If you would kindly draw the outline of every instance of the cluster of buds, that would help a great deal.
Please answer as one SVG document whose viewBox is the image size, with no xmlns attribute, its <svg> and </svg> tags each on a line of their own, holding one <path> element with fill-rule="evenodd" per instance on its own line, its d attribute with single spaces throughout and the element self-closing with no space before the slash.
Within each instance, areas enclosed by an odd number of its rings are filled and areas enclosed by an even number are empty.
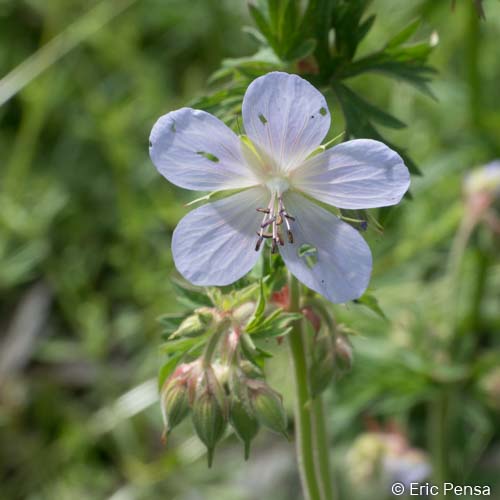
<svg viewBox="0 0 500 500">
<path fill-rule="evenodd" d="M 243 443 L 245 459 L 249 456 L 251 442 L 261 426 L 275 432 L 286 436 L 287 420 L 281 396 L 264 381 L 262 371 L 254 364 L 245 359 L 242 353 L 242 337 L 246 335 L 241 331 L 239 320 L 249 315 L 240 307 L 235 313 L 229 316 L 207 308 L 198 309 L 193 315 L 185 319 L 170 337 L 176 339 L 180 337 L 192 338 L 207 333 L 207 327 L 211 331 L 203 355 L 191 362 L 180 364 L 165 381 L 161 390 L 161 405 L 166 435 L 190 414 L 195 433 L 207 448 L 208 466 L 212 464 L 215 447 L 225 434 L 229 425 Z"/>
<path fill-rule="evenodd" d="M 230 400 L 230 423 L 236 434 L 244 444 L 244 451 L 245 459 L 249 458 L 250 444 L 257 433 L 261 425 L 276 433 L 281 434 L 287 437 L 287 417 L 283 405 L 281 395 L 268 386 L 264 380 L 250 378 L 240 370 L 235 370 L 232 378 Z"/>
<path fill-rule="evenodd" d="M 190 414 L 195 431 L 207 449 L 209 467 L 212 464 L 214 449 L 225 433 L 228 423 L 244 445 L 245 460 L 249 455 L 251 442 L 256 435 L 261 425 L 277 433 L 287 436 L 287 417 L 282 402 L 281 395 L 268 386 L 264 380 L 249 377 L 240 367 L 229 367 L 216 363 L 203 367 L 201 359 L 190 363 L 181 364 L 165 382 L 161 392 L 161 403 L 166 435 Z"/>
<path fill-rule="evenodd" d="M 228 403 L 223 386 L 213 366 L 202 367 L 202 361 L 199 359 L 193 362 L 180 364 L 172 375 L 165 382 L 161 391 L 161 407 L 165 427 L 164 436 L 169 433 L 191 413 L 193 425 L 198 436 L 207 448 L 209 465 L 211 465 L 214 450 L 216 445 L 223 436 L 226 430 L 228 413 Z"/>
</svg>

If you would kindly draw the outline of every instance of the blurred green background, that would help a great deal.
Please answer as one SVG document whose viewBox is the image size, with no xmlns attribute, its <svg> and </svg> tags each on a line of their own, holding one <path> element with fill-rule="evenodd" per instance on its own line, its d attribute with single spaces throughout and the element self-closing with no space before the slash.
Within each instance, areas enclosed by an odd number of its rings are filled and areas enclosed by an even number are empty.
<svg viewBox="0 0 500 500">
<path fill-rule="evenodd" d="M 204 449 L 186 422 L 173 434 L 167 448 L 160 445 L 161 417 L 157 401 L 156 375 L 160 364 L 158 315 L 179 309 L 170 279 L 174 271 L 169 247 L 171 233 L 193 194 L 175 188 L 158 175 L 148 158 L 148 135 L 156 118 L 205 94 L 208 79 L 224 58 L 250 55 L 257 47 L 241 28 L 250 24 L 246 3 L 233 0 L 0 0 L 0 78 L 12 72 L 0 86 L 0 138 L 0 499 L 15 499 L 292 499 L 300 497 L 292 443 L 262 431 L 246 464 L 239 443 L 231 436 L 218 448 L 214 468 L 206 469 Z M 327 393 L 328 419 L 340 498 L 389 498 L 386 478 L 426 477 L 432 467 L 448 464 L 441 476 L 462 484 L 486 484 L 492 486 L 492 498 L 500 498 L 500 287 L 499 234 L 482 219 L 463 237 L 471 206 L 463 195 L 464 176 L 474 167 L 500 157 L 500 1 L 485 0 L 486 21 L 479 20 L 471 2 L 458 0 L 453 13 L 449 2 L 373 0 L 370 9 L 378 18 L 359 51 L 369 53 L 416 16 L 424 19 L 417 36 L 439 39 L 430 62 L 438 71 L 432 84 L 435 100 L 418 94 L 413 87 L 372 76 L 353 79 L 352 87 L 408 124 L 408 129 L 385 132 L 388 138 L 407 149 L 424 174 L 412 183 L 412 198 L 390 213 L 383 234 L 368 234 L 376 261 L 372 285 L 387 320 L 358 305 L 335 308 L 338 320 L 360 333 L 354 339 L 354 368 Z M 276 347 L 268 375 L 273 386 L 283 392 L 290 415 L 293 403 L 289 386 L 286 350 Z M 456 336 L 456 353 L 441 348 L 450 328 Z M 342 130 L 342 116 L 332 96 L 328 97 L 337 129 Z M 498 204 L 490 209 L 499 217 Z"/>
</svg>

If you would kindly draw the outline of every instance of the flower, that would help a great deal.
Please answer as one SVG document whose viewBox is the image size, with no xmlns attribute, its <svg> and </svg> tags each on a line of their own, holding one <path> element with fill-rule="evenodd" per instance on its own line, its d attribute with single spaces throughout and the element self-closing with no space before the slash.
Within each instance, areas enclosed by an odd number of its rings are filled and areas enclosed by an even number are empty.
<svg viewBox="0 0 500 500">
<path fill-rule="evenodd" d="M 323 151 L 318 149 L 330 128 L 330 114 L 324 96 L 303 78 L 280 72 L 273 72 L 252 81 L 243 99 L 242 118 L 247 136 L 239 137 L 216 117 L 204 111 L 182 108 L 162 116 L 153 127 L 150 138 L 150 156 L 158 171 L 172 183 L 190 190 L 214 191 L 238 189 L 242 191 L 193 210 L 181 220 L 173 234 L 172 249 L 176 268 L 192 284 L 204 286 L 225 286 L 244 276 L 256 263 L 265 240 L 270 239 L 273 252 L 279 251 L 291 273 L 307 286 L 336 304 L 359 298 L 368 286 L 372 265 L 370 249 L 358 231 L 310 199 L 345 209 L 371 208 L 397 204 L 409 187 L 409 172 L 400 156 L 381 142 L 364 139 L 348 141 Z"/>
<path fill-rule="evenodd" d="M 479 167 L 473 170 L 465 177 L 464 188 L 465 194 L 469 197 L 476 195 L 479 193 L 483 193 L 492 198 L 500 197 L 500 160 L 495 160 L 481 167 Z"/>
<path fill-rule="evenodd" d="M 498 212 L 500 197 L 500 160 L 495 160 L 483 166 L 474 169 L 466 175 L 464 182 L 464 188 L 466 207 L 466 222 L 470 230 L 481 221 L 484 221 L 491 229 L 495 233 L 500 234 L 500 219 Z"/>
</svg>

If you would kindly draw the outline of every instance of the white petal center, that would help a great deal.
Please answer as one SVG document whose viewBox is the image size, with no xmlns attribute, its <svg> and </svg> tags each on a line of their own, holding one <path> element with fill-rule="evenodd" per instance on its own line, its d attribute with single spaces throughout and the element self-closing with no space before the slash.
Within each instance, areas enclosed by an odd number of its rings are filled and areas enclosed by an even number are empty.
<svg viewBox="0 0 500 500">
<path fill-rule="evenodd" d="M 287 178 L 283 177 L 273 177 L 266 182 L 267 188 L 273 193 L 277 193 L 281 195 L 289 189 L 290 185 Z"/>
</svg>

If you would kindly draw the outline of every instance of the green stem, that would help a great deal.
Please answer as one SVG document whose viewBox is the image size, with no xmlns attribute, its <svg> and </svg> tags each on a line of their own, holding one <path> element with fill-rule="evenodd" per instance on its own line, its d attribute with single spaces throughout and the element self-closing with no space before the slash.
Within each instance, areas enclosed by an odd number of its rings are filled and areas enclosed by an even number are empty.
<svg viewBox="0 0 500 500">
<path fill-rule="evenodd" d="M 229 320 L 226 319 L 220 322 L 220 323 L 210 337 L 205 347 L 202 360 L 202 365 L 204 369 L 210 366 L 214 355 L 220 341 L 222 334 L 226 332 L 227 327 L 229 324 Z"/>
<path fill-rule="evenodd" d="M 306 352 L 306 346 L 300 322 L 296 322 L 288 337 L 288 341 L 290 349 L 295 380 L 296 402 L 295 419 L 297 460 L 299 468 L 304 496 L 307 500 L 332 500 L 328 458 L 327 442 L 321 403 L 318 398 L 319 404 L 313 401 L 308 384 Z M 295 278 L 290 276 L 289 284 L 290 290 L 290 311 L 296 312 L 300 310 L 300 292 L 299 285 Z"/>
<path fill-rule="evenodd" d="M 323 402 L 321 396 L 319 395 L 313 400 L 311 408 L 313 421 L 314 436 L 316 444 L 316 462 L 318 465 L 318 473 L 320 478 L 322 497 L 326 499 L 331 499 L 334 497 L 331 477 L 332 471 L 330 464 L 328 441 L 328 437 L 325 423 Z"/>
</svg>

